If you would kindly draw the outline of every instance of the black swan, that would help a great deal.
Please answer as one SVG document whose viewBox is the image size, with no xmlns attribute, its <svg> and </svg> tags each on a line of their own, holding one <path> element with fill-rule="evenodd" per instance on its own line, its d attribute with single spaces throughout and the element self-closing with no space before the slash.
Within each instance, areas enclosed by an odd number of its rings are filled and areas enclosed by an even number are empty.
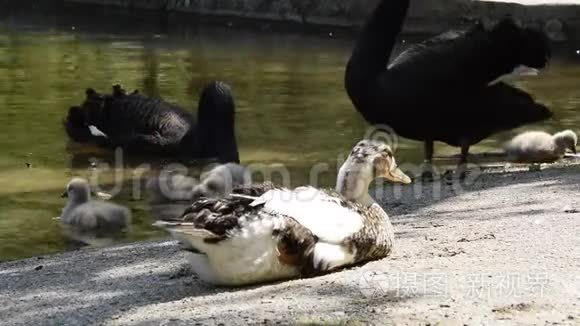
<svg viewBox="0 0 580 326">
<path fill-rule="evenodd" d="M 199 101 L 197 120 L 186 110 L 157 98 L 152 98 L 141 95 L 138 91 L 128 94 L 118 85 L 114 85 L 112 95 L 102 95 L 91 89 L 86 90 L 86 99 L 82 105 L 71 107 L 64 122 L 67 133 L 72 140 L 83 143 L 93 143 L 101 147 L 112 148 L 120 147 L 129 152 L 136 152 L 144 154 L 165 155 L 192 158 L 216 158 L 220 163 L 239 162 L 239 157 L 235 135 L 235 106 L 230 87 L 222 82 L 212 82 L 204 88 Z"/>
<path fill-rule="evenodd" d="M 402 27 L 409 5 L 409 0 L 382 0 L 364 26 L 346 68 L 345 85 L 348 95 L 356 108 L 369 123 L 387 125 L 402 137 L 425 142 L 425 161 L 431 164 L 434 141 L 441 141 L 461 148 L 460 166 L 467 162 L 469 147 L 495 133 L 547 119 L 553 115 L 544 105 L 538 103 L 527 93 L 503 82 L 501 77 L 516 71 L 521 67 L 540 69 L 545 67 L 551 55 L 547 37 L 543 33 L 530 28 L 521 28 L 510 18 L 503 19 L 492 28 L 479 24 L 464 30 L 450 31 L 410 47 L 400 55 L 387 67 L 388 61 Z"/>
</svg>

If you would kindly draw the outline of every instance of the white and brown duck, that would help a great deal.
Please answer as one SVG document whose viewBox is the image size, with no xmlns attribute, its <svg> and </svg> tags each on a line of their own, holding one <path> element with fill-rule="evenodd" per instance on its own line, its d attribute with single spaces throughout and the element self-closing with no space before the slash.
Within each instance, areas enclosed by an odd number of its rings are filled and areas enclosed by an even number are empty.
<svg viewBox="0 0 580 326">
<path fill-rule="evenodd" d="M 394 232 L 387 213 L 368 195 L 368 186 L 376 178 L 385 178 L 393 182 L 410 183 L 410 178 L 398 168 L 390 146 L 375 141 L 363 140 L 356 145 L 339 171 L 336 190 L 322 190 L 309 186 L 292 189 L 278 187 L 268 183 L 237 188 L 231 195 L 224 198 L 202 199 L 194 203 L 179 219 L 160 221 L 156 225 L 165 228 L 176 238 L 190 247 L 189 260 L 194 271 L 204 281 L 218 285 L 237 286 L 322 274 L 347 266 L 386 257 L 391 253 L 394 241 Z"/>
</svg>

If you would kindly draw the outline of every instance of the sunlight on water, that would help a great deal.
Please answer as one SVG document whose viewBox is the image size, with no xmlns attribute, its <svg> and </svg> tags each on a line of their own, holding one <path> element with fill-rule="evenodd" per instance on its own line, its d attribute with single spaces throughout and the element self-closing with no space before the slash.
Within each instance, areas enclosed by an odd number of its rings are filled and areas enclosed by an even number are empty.
<svg viewBox="0 0 580 326">
<path fill-rule="evenodd" d="M 344 156 L 365 133 L 366 124 L 352 107 L 343 89 L 344 65 L 349 55 L 351 40 L 337 40 L 287 34 L 282 35 L 217 29 L 205 32 L 201 30 L 190 38 L 153 37 L 146 35 L 103 34 L 11 27 L 0 24 L 0 122 L 2 126 L 0 172 L 0 261 L 67 250 L 68 246 L 54 217 L 58 216 L 65 201 L 58 197 L 72 175 L 90 175 L 89 157 L 96 155 L 93 149 L 69 144 L 61 124 L 67 108 L 83 100 L 85 88 L 92 87 L 100 91 L 109 91 L 112 84 L 120 83 L 129 90 L 138 89 L 148 95 L 156 95 L 195 111 L 200 90 L 209 80 L 220 79 L 228 82 L 234 90 L 237 107 L 237 132 L 242 163 L 284 163 L 290 168 L 293 185 L 307 183 L 310 166 L 320 162 L 329 163 L 332 169 L 323 176 L 323 186 L 333 186 L 338 156 Z M 552 131 L 564 128 L 578 129 L 580 97 L 580 66 L 556 63 L 539 79 L 523 81 L 520 85 L 530 91 L 556 111 L 557 120 L 536 127 Z M 128 241 L 165 236 L 150 226 L 151 222 L 145 201 L 130 201 L 131 187 L 127 186 L 115 201 L 131 206 L 135 219 Z M 421 162 L 422 146 L 419 142 L 401 141 L 397 153 L 398 162 Z M 516 131 L 495 136 L 481 143 L 474 151 L 496 149 Z M 458 150 L 441 145 L 437 149 L 439 154 L 455 154 Z M 108 184 L 114 180 L 114 173 L 109 170 L 100 181 Z M 123 179 L 131 179 L 131 170 L 124 170 Z"/>
</svg>

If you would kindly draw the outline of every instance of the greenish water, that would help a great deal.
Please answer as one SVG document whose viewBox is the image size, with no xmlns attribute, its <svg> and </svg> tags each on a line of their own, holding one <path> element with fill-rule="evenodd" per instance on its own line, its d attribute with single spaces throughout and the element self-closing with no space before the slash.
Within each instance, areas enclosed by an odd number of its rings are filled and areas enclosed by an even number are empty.
<svg viewBox="0 0 580 326">
<path fill-rule="evenodd" d="M 292 34 L 281 34 L 215 29 L 201 31 L 190 37 L 174 38 L 155 34 L 90 33 L 52 29 L 18 28 L 0 24 L 0 150 L 0 261 L 62 251 L 69 248 L 55 219 L 65 202 L 58 196 L 72 175 L 88 176 L 90 172 L 88 157 L 98 154 L 91 149 L 68 143 L 61 123 L 68 107 L 81 101 L 86 87 L 108 92 L 112 84 L 120 83 L 129 89 L 137 88 L 147 95 L 159 95 L 171 102 L 196 110 L 199 90 L 209 81 L 216 79 L 227 81 L 234 90 L 237 107 L 237 133 L 242 163 L 283 163 L 289 168 L 294 186 L 307 182 L 310 167 L 321 162 L 335 166 L 339 155 L 344 155 L 365 133 L 366 124 L 353 109 L 343 89 L 343 72 L 352 41 Z M 556 61 L 540 78 L 520 82 L 520 86 L 530 91 L 556 111 L 558 119 L 535 127 L 550 131 L 569 127 L 578 131 L 580 96 L 580 65 Z M 164 236 L 152 227 L 145 200 L 130 201 L 131 187 L 127 185 L 115 200 L 132 208 L 135 222 L 125 242 Z M 421 143 L 401 140 L 397 154 L 399 162 L 421 162 Z M 517 131 L 494 136 L 474 148 L 474 152 L 495 149 Z M 330 171 L 323 176 L 322 185 L 333 185 L 336 172 Z M 458 150 L 439 144 L 438 154 L 455 154 Z M 104 172 L 103 182 L 111 182 L 114 172 Z M 129 168 L 122 171 L 125 180 L 132 176 Z"/>
</svg>

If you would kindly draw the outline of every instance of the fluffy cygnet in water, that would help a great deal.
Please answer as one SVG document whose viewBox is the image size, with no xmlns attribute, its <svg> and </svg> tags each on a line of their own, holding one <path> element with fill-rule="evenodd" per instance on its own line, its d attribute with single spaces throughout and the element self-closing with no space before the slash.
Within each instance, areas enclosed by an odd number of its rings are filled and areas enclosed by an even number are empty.
<svg viewBox="0 0 580 326">
<path fill-rule="evenodd" d="M 191 202 L 201 197 L 207 197 L 209 198 L 222 196 L 231 192 L 234 187 L 250 183 L 250 174 L 246 168 L 238 164 L 231 163 L 216 166 L 208 172 L 203 174 L 199 182 L 194 178 L 182 175 L 174 175 L 163 177 L 156 177 L 149 180 L 147 184 L 147 188 L 151 199 L 151 204 L 159 204 L 183 201 Z"/>
<path fill-rule="evenodd" d="M 61 223 L 83 231 L 119 231 L 128 227 L 131 221 L 131 214 L 129 209 L 125 207 L 111 203 L 99 201 L 91 200 L 91 193 L 89 185 L 85 179 L 77 178 L 73 178 L 68 184 L 62 197 L 68 197 L 68 202 L 64 208 L 60 217 Z"/>
<path fill-rule="evenodd" d="M 509 161 L 519 162 L 534 163 L 553 162 L 563 157 L 568 150 L 575 154 L 578 138 L 575 132 L 571 130 L 565 130 L 552 135 L 546 132 L 536 131 L 525 132 L 515 137 L 505 145 L 504 149 Z"/>
<path fill-rule="evenodd" d="M 197 186 L 199 182 L 195 178 L 178 174 L 174 174 L 166 176 L 161 176 L 150 178 L 147 183 L 146 188 L 149 195 L 149 200 L 151 204 L 161 204 L 184 201 L 190 202 L 192 196 L 192 192 L 195 186 Z"/>
<path fill-rule="evenodd" d="M 192 199 L 195 200 L 202 197 L 210 198 L 224 196 L 232 192 L 233 188 L 244 185 L 251 184 L 251 176 L 249 170 L 243 166 L 233 163 L 229 163 L 227 164 L 219 165 L 201 176 L 201 182 L 193 188 Z"/>
</svg>

